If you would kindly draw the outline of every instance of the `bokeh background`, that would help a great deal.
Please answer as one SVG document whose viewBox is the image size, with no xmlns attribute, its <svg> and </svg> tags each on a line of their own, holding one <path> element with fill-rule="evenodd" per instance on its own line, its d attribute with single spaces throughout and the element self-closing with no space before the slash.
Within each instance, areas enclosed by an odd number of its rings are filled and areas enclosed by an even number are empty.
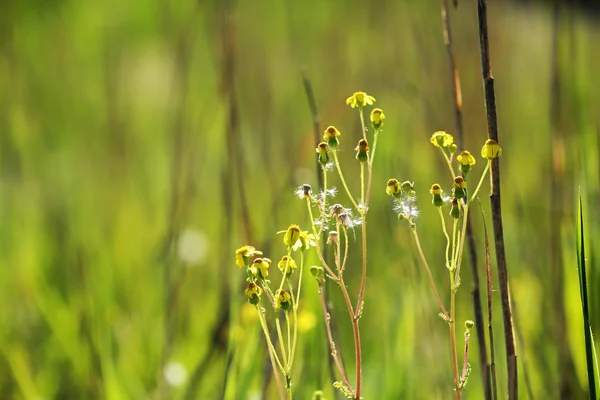
<svg viewBox="0 0 600 400">
<path fill-rule="evenodd" d="M 440 1 L 257 1 L 207 0 L 147 1 L 3 0 L 0 4 L 0 365 L 0 398 L 12 399 L 276 399 L 260 325 L 243 296 L 244 273 L 234 265 L 234 249 L 251 243 L 276 260 L 286 251 L 276 233 L 292 223 L 308 226 L 304 203 L 293 196 L 295 187 L 306 182 L 316 187 L 315 134 L 302 77 L 303 71 L 313 87 L 321 130 L 332 123 L 343 132 L 340 154 L 352 191 L 360 190 L 353 150 L 360 135 L 358 116 L 344 101 L 354 91 L 363 90 L 374 96 L 388 118 L 378 146 L 369 219 L 369 268 L 362 331 L 366 399 L 450 399 L 453 393 L 447 329 L 440 318 L 406 223 L 397 220 L 383 186 L 389 177 L 414 181 L 422 199 L 418 230 L 445 303 L 449 299 L 443 257 L 445 242 L 427 191 L 434 181 L 449 186 L 448 170 L 428 139 L 435 130 L 455 131 L 450 74 L 442 33 Z M 600 24 L 591 10 L 491 0 L 488 12 L 492 61 L 498 108 L 505 235 L 519 359 L 520 392 L 523 399 L 586 398 L 585 361 L 575 253 L 576 195 L 581 188 L 588 231 L 592 327 L 600 333 L 600 278 L 596 240 L 600 236 L 599 183 L 600 86 L 598 79 Z M 481 76 L 475 2 L 462 0 L 450 12 L 464 104 L 464 147 L 477 154 L 487 135 Z M 301 332 L 294 379 L 295 399 L 309 399 L 314 390 L 323 389 L 327 399 L 334 399 L 328 347 L 315 282 L 307 274 L 299 320 Z M 350 328 L 337 288 L 329 292 L 338 345 L 351 372 L 354 361 Z M 507 395 L 499 293 L 494 291 L 496 350 L 500 394 Z M 473 319 L 471 264 L 466 258 L 458 300 L 459 320 Z M 472 373 L 464 398 L 479 399 L 483 396 L 476 338 L 472 336 Z M 360 229 L 346 276 L 352 294 L 359 290 Z M 475 211 L 472 215 L 480 277 L 484 275 L 482 217 Z M 482 189 L 482 208 L 489 222 L 488 181 Z M 341 192 L 337 201 L 349 203 Z"/>
</svg>

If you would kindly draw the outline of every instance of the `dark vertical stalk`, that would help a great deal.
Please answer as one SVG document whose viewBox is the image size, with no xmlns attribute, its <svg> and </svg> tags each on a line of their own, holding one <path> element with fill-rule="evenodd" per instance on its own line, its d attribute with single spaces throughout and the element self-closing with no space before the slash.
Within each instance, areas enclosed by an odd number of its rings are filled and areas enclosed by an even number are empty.
<svg viewBox="0 0 600 400">
<path fill-rule="evenodd" d="M 493 301 L 492 297 L 493 289 L 493 280 L 492 275 L 488 233 L 484 215 L 482 210 L 482 217 L 484 233 L 486 267 L 487 295 L 488 319 L 488 327 L 490 350 L 490 362 L 489 369 L 491 381 L 492 397 L 493 400 L 498 400 L 497 386 L 494 343 L 493 326 Z"/>
<path fill-rule="evenodd" d="M 499 157 L 492 161 L 490 177 L 491 183 L 491 193 L 490 198 L 498 274 L 503 317 L 507 366 L 508 394 L 510 400 L 518 400 L 518 387 L 517 358 L 511 307 L 509 296 L 508 283 L 509 279 L 506 261 L 501 204 Z M 487 17 L 487 0 L 476 0 L 477 4 L 479 37 L 482 73 L 488 130 L 488 138 L 494 140 L 499 143 L 498 137 L 497 116 L 495 99 L 494 80 L 492 75 L 489 48 Z"/>
<path fill-rule="evenodd" d="M 479 276 L 477 266 L 477 255 L 471 219 L 467 217 L 466 226 L 466 233 L 468 250 L 473 276 L 472 295 L 473 307 L 478 346 L 484 393 L 484 399 L 491 400 L 491 387 L 488 360 L 486 347 L 483 314 L 481 304 L 479 282 Z M 454 56 L 452 41 L 452 33 L 447 0 L 442 0 L 442 8 L 441 6 L 444 39 L 446 50 L 448 57 L 453 93 L 453 101 L 455 112 L 456 131 L 458 146 L 464 147 L 464 141 L 462 111 L 462 97 L 459 73 Z"/>
</svg>

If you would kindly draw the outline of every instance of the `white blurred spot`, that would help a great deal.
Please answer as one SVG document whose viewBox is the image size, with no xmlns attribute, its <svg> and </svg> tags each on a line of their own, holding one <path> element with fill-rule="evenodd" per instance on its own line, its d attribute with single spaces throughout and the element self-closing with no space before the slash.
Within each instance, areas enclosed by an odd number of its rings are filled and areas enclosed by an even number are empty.
<svg viewBox="0 0 600 400">
<path fill-rule="evenodd" d="M 178 242 L 178 254 L 181 260 L 190 265 L 203 263 L 202 262 L 206 259 L 208 251 L 208 239 L 204 233 L 196 229 L 188 228 L 181 235 Z"/>
<path fill-rule="evenodd" d="M 163 372 L 165 378 L 168 384 L 174 387 L 181 386 L 187 380 L 188 374 L 187 370 L 181 363 L 177 362 L 170 362 L 165 365 Z"/>
</svg>

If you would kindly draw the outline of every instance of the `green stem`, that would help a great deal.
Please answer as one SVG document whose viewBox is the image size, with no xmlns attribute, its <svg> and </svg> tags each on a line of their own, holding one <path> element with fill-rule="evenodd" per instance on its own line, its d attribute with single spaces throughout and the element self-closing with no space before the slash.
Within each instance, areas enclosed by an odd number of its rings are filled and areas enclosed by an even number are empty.
<svg viewBox="0 0 600 400">
<path fill-rule="evenodd" d="M 315 237 L 315 247 L 317 251 L 317 254 L 321 263 L 329 275 L 338 279 L 337 276 L 331 269 L 325 260 L 321 251 L 320 246 L 320 235 L 317 234 L 316 227 L 314 223 L 314 218 L 309 198 L 307 198 L 307 206 L 311 223 L 312 230 Z"/>
<path fill-rule="evenodd" d="M 463 223 L 461 237 L 459 245 L 459 248 L 455 264 L 456 266 L 455 284 L 458 288 L 459 283 L 460 275 L 459 275 L 462 262 L 462 256 L 464 248 L 466 233 L 467 221 L 469 209 L 469 205 L 465 205 L 464 208 Z"/>
<path fill-rule="evenodd" d="M 361 211 L 358 205 L 355 201 L 347 185 L 343 175 L 337 155 L 337 152 L 335 148 L 331 151 L 333 152 L 335 164 L 343 186 L 349 198 L 354 206 L 358 212 L 362 212 Z"/>
<path fill-rule="evenodd" d="M 374 141 L 370 157 L 370 167 L 372 168 L 373 163 L 376 149 L 378 138 L 379 133 L 379 129 L 375 129 L 374 136 Z"/>
<path fill-rule="evenodd" d="M 429 282 L 438 303 L 446 320 L 450 318 L 443 304 L 436 288 L 431 271 L 429 267 L 423 251 L 420 243 L 418 234 L 416 228 L 411 228 L 413 233 L 418 250 L 422 261 L 426 269 L 429 278 Z M 409 220 L 409 222 L 412 226 L 412 221 Z"/>
<path fill-rule="evenodd" d="M 444 159 L 445 159 L 451 173 L 453 180 L 456 178 L 456 175 L 452 166 L 450 159 L 446 154 L 443 149 L 443 148 L 440 147 L 440 151 L 442 152 Z"/>
<path fill-rule="evenodd" d="M 359 113 L 361 124 L 361 129 L 364 141 L 365 140 L 367 140 L 367 136 L 365 124 L 364 122 L 363 107 L 359 106 L 358 109 L 359 109 Z"/>
<path fill-rule="evenodd" d="M 278 341 L 280 346 L 280 350 L 282 354 L 282 358 L 284 362 L 284 375 L 288 376 L 287 375 L 287 354 L 285 348 L 283 336 L 280 324 L 279 318 L 279 314 L 278 312 L 275 319 L 278 337 Z"/>
<path fill-rule="evenodd" d="M 347 228 L 343 226 L 342 227 L 342 228 L 344 235 L 345 248 L 344 257 L 342 264 L 340 275 L 340 277 L 345 268 L 346 263 L 348 255 L 349 248 L 349 244 L 347 234 Z"/>
<path fill-rule="evenodd" d="M 362 228 L 362 261 L 361 284 L 355 310 L 357 318 L 361 311 L 366 282 L 367 258 L 367 231 L 366 210 L 364 194 L 364 162 L 361 162 L 361 201 L 363 209 L 361 214 Z"/>
<path fill-rule="evenodd" d="M 454 379 L 454 384 L 455 390 L 456 400 L 461 400 L 461 395 L 459 381 L 458 363 L 457 356 L 457 351 L 455 333 L 455 312 L 456 302 L 455 300 L 456 288 L 454 284 L 454 280 L 453 271 L 449 271 L 450 278 L 451 294 L 451 318 L 449 324 L 450 334 L 452 362 Z"/>
<path fill-rule="evenodd" d="M 365 162 L 361 162 L 360 164 L 361 168 L 361 206 L 362 206 L 361 210 L 361 214 L 365 214 L 366 210 L 365 209 L 365 173 L 364 166 Z"/>
<path fill-rule="evenodd" d="M 457 229 L 458 219 L 454 217 L 453 223 L 452 242 L 452 246 L 451 267 L 451 271 L 453 271 L 456 267 L 455 260 L 456 256 L 457 242 Z"/>
<path fill-rule="evenodd" d="M 492 160 L 488 160 L 487 164 L 483 172 L 477 187 L 476 188 L 473 194 L 471 195 L 468 203 L 471 203 L 474 198 L 476 198 L 477 194 L 481 187 L 483 181 L 486 175 L 489 170 L 491 163 Z"/>
<path fill-rule="evenodd" d="M 446 257 L 446 266 L 448 269 L 452 266 L 451 265 L 449 258 L 450 244 L 450 239 L 448 234 L 447 231 L 445 222 L 441 207 L 437 207 L 441 222 L 443 230 L 443 232 L 446 238 L 447 243 L 446 246 L 445 259 Z"/>
<path fill-rule="evenodd" d="M 278 372 L 277 371 L 277 365 L 280 369 L 285 375 L 285 372 L 278 358 L 274 347 L 271 342 L 267 327 L 262 314 L 257 304 L 256 308 L 263 331 L 266 338 L 268 347 L 268 351 L 272 367 L 273 372 L 280 395 L 280 399 L 283 400 L 285 399 L 285 392 Z"/>
<path fill-rule="evenodd" d="M 265 320 L 264 321 L 264 316 L 261 311 L 257 305 L 256 307 L 263 330 L 267 343 L 270 354 L 272 353 L 277 364 L 282 373 L 285 375 L 285 370 L 283 366 L 280 361 L 275 348 L 271 341 L 270 337 Z M 274 373 L 276 373 L 276 368 L 274 368 Z"/>
<path fill-rule="evenodd" d="M 292 355 L 291 336 L 292 338 L 291 331 L 291 325 L 289 317 L 289 314 L 286 309 L 286 311 L 284 311 L 286 321 L 287 329 L 287 343 L 288 353 L 287 353 L 289 357 L 287 360 L 287 369 L 288 367 L 287 373 L 291 375 L 291 361 Z M 293 294 L 292 297 L 293 299 Z"/>
</svg>

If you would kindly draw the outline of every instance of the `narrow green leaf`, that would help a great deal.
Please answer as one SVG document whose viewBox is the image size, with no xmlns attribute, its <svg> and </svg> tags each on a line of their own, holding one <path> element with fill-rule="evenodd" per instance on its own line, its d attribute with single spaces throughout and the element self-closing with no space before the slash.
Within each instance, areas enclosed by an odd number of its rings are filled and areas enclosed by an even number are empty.
<svg viewBox="0 0 600 400">
<path fill-rule="evenodd" d="M 585 246 L 583 211 L 581 193 L 579 193 L 578 220 L 577 249 L 578 272 L 579 280 L 582 309 L 584 324 L 584 333 L 586 353 L 586 358 L 588 377 L 589 394 L 591 399 L 597 399 L 596 392 L 596 379 L 594 369 L 594 355 L 595 351 L 592 338 L 592 333 L 590 324 L 588 299 L 587 290 L 587 276 L 586 269 Z"/>
</svg>

